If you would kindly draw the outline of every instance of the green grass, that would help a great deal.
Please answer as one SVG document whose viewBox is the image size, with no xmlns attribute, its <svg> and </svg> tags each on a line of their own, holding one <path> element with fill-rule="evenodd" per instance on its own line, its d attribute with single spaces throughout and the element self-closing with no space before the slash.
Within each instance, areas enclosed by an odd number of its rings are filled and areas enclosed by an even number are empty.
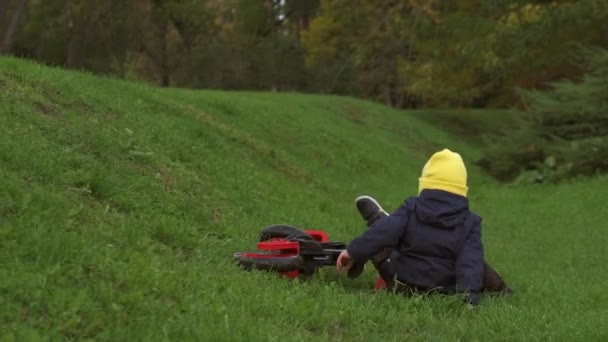
<svg viewBox="0 0 608 342">
<path fill-rule="evenodd" d="M 3 57 L 0 67 L 0 341 L 57 340 L 263 340 L 442 340 L 564 340 L 599 341 L 608 339 L 607 240 L 604 232 L 608 218 L 606 176 L 559 185 L 515 187 L 497 184 L 471 164 L 480 157 L 479 146 L 434 125 L 432 120 L 420 120 L 421 113 L 405 113 L 351 98 L 243 92 L 221 92 L 160 89 L 51 68 Z M 281 223 L 329 231 L 331 239 L 347 242 L 365 228 L 352 203 L 355 197 L 365 193 L 378 197 L 389 210 L 416 192 L 418 175 L 429 154 L 445 146 L 460 152 L 469 165 L 471 207 L 483 217 L 483 236 L 487 258 L 517 292 L 512 298 L 486 298 L 480 307 L 470 311 L 454 297 L 407 298 L 373 292 L 374 273 L 371 266 L 357 280 L 349 280 L 333 268 L 325 268 L 307 282 L 289 281 L 267 273 L 239 271 L 231 259 L 233 252 L 254 249 L 258 232 L 267 225 Z"/>
</svg>

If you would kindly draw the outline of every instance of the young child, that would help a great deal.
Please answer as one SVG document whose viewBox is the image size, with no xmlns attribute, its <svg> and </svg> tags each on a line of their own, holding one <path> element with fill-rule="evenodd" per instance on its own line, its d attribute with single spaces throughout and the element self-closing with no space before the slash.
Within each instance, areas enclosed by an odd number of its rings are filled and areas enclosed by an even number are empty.
<svg viewBox="0 0 608 342">
<path fill-rule="evenodd" d="M 500 277 L 484 261 L 484 249 L 481 236 L 481 218 L 470 210 L 467 195 L 467 170 L 460 155 L 447 149 L 434 154 L 427 162 L 419 179 L 419 196 L 409 198 L 389 216 L 373 198 L 366 196 L 357 198 L 356 205 L 369 227 L 363 235 L 354 239 L 340 255 L 337 261 L 338 270 L 346 269 L 351 279 L 360 275 L 366 262 L 370 259 L 389 288 L 408 293 L 429 292 L 436 291 L 442 293 L 465 293 L 466 302 L 474 305 L 479 303 L 481 291 L 510 291 Z"/>
</svg>

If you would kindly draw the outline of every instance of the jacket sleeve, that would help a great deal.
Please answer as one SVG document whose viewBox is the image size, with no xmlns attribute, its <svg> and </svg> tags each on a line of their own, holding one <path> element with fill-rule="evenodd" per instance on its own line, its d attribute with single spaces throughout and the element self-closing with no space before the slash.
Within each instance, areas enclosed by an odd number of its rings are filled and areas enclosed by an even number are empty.
<svg viewBox="0 0 608 342">
<path fill-rule="evenodd" d="M 466 302 L 474 305 L 478 304 L 480 299 L 480 294 L 483 284 L 484 260 L 484 252 L 481 235 L 481 218 L 476 217 L 474 224 L 465 240 L 463 247 L 456 261 L 456 291 L 466 293 Z"/>
<path fill-rule="evenodd" d="M 362 262 L 367 261 L 386 247 L 394 247 L 405 234 L 408 221 L 409 209 L 408 211 L 407 202 L 402 205 L 390 215 L 379 219 L 366 230 L 364 234 L 352 240 L 346 249 L 355 261 Z"/>
</svg>

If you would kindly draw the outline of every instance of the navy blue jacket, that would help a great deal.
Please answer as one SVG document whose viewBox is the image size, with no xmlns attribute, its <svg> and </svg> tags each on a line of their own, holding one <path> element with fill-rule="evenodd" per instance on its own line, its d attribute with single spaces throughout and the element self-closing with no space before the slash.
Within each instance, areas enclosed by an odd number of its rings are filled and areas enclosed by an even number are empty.
<svg viewBox="0 0 608 342">
<path fill-rule="evenodd" d="M 419 196 L 409 198 L 389 216 L 379 219 L 361 236 L 355 239 L 349 244 L 347 249 L 353 260 L 360 262 L 366 261 L 386 247 L 393 247 L 390 264 L 399 281 L 427 289 L 436 289 L 443 293 L 466 292 L 470 301 L 477 303 L 482 286 L 484 266 L 484 253 L 481 236 L 481 218 L 469 210 L 468 198 L 439 190 L 423 190 Z"/>
</svg>

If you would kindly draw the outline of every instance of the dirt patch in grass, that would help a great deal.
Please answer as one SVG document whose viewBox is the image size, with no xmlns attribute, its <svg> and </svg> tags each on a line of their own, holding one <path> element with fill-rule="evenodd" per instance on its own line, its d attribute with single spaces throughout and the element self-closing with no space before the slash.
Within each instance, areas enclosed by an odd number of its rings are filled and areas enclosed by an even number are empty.
<svg viewBox="0 0 608 342">
<path fill-rule="evenodd" d="M 74 110 L 82 113 L 86 113 L 92 110 L 91 105 L 84 100 L 75 96 L 70 96 L 55 86 L 45 81 L 31 79 L 18 74 L 6 73 L 0 77 L 0 89 L 9 88 L 17 89 L 21 94 L 20 99 L 31 104 L 41 113 L 48 116 L 58 116 L 62 110 L 67 109 Z"/>
<path fill-rule="evenodd" d="M 58 115 L 58 111 L 54 105 L 50 103 L 45 103 L 38 101 L 34 101 L 34 103 L 36 107 L 42 114 L 50 116 L 56 116 Z"/>
<path fill-rule="evenodd" d="M 345 105 L 347 106 L 343 106 L 342 110 L 346 119 L 347 119 L 352 122 L 359 125 L 366 125 L 366 122 L 364 118 L 365 117 L 365 113 L 363 111 L 356 107 L 351 105 Z"/>
</svg>

